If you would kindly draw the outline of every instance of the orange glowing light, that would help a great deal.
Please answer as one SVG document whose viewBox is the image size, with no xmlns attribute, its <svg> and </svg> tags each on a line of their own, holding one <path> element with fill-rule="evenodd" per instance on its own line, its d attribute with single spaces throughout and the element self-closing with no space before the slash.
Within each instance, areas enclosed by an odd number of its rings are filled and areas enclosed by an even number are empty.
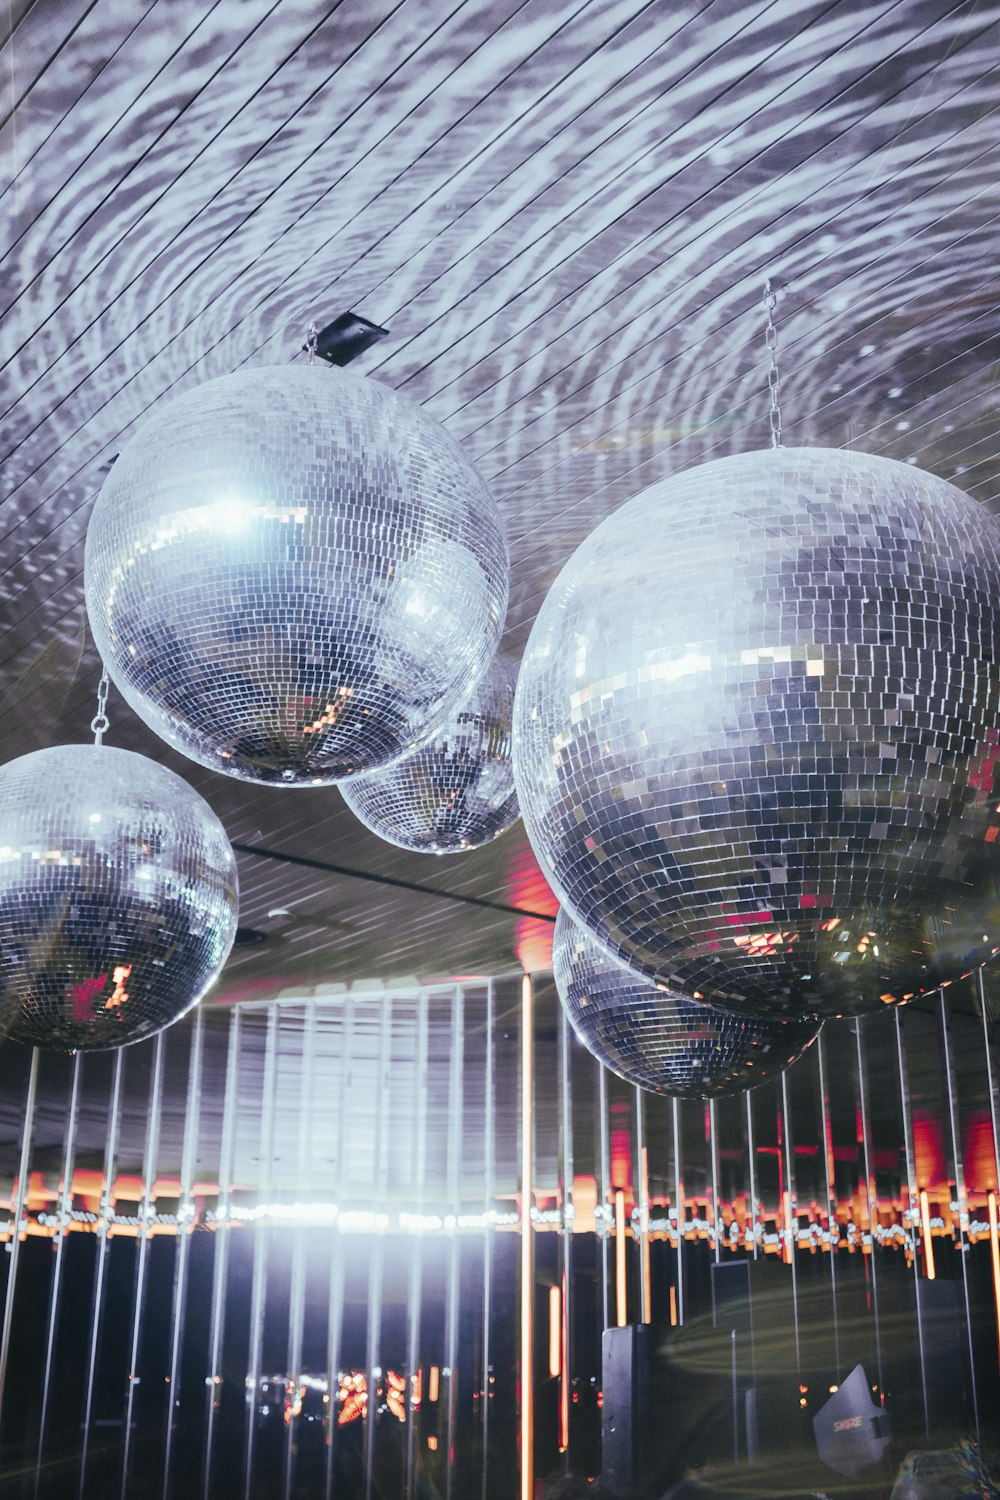
<svg viewBox="0 0 1000 1500">
<path fill-rule="evenodd" d="M 428 1393 L 428 1400 L 432 1402 L 437 1402 L 439 1398 L 440 1372 L 436 1365 L 432 1365 L 429 1370 Z"/>
<path fill-rule="evenodd" d="M 678 1322 L 677 1315 L 677 1299 L 676 1286 L 671 1284 L 669 1290 L 669 1314 L 670 1326 L 676 1327 Z"/>
<path fill-rule="evenodd" d="M 357 1372 L 349 1372 L 341 1376 L 338 1391 L 338 1398 L 341 1408 L 337 1417 L 338 1426 L 344 1426 L 356 1420 L 365 1418 L 367 1414 L 368 1394 L 367 1379 L 364 1373 Z"/>
<path fill-rule="evenodd" d="M 928 1198 L 926 1190 L 921 1190 L 919 1197 L 921 1220 L 925 1257 L 925 1273 L 928 1280 L 934 1280 L 936 1275 L 931 1234 Z"/>
<path fill-rule="evenodd" d="M 558 1377 L 561 1372 L 561 1330 L 560 1326 L 561 1298 L 560 1288 L 554 1285 L 549 1288 L 549 1372 L 552 1377 Z"/>
<path fill-rule="evenodd" d="M 105 1006 L 106 1011 L 119 1007 L 128 1001 L 129 997 L 124 985 L 132 971 L 133 965 L 129 964 L 115 967 L 113 971 L 114 989 Z"/>
<path fill-rule="evenodd" d="M 402 1423 L 406 1423 L 406 1378 L 388 1370 L 386 1380 L 386 1401 L 389 1412 Z"/>
<path fill-rule="evenodd" d="M 427 1441 L 427 1446 L 430 1451 L 436 1451 L 438 1446 L 438 1439 L 434 1434 L 428 1436 Z"/>
</svg>

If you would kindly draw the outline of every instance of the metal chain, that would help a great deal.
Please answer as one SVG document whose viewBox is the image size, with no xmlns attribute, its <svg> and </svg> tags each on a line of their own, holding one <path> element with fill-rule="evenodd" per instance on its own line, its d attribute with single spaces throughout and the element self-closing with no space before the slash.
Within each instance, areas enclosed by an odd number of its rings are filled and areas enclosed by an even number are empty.
<svg viewBox="0 0 1000 1500">
<path fill-rule="evenodd" d="M 315 361 L 317 349 L 318 337 L 318 328 L 315 322 L 311 322 L 307 334 L 306 349 L 309 363 L 311 364 Z"/>
<path fill-rule="evenodd" d="M 104 734 L 109 727 L 109 721 L 106 711 L 110 682 L 106 667 L 102 672 L 97 695 L 97 713 L 93 719 L 90 726 L 95 738 L 95 746 L 101 746 Z"/>
<path fill-rule="evenodd" d="M 770 397 L 770 416 L 771 449 L 776 449 L 782 446 L 781 420 L 779 401 L 779 375 L 777 361 L 777 339 L 773 316 L 777 303 L 777 298 L 769 278 L 765 281 L 763 298 L 766 314 L 766 342 L 769 358 L 768 382 Z"/>
</svg>

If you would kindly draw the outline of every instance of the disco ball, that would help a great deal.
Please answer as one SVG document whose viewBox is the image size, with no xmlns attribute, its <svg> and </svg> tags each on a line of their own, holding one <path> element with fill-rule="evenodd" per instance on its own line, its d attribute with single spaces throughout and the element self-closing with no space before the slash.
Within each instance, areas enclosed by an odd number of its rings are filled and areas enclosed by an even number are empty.
<svg viewBox="0 0 1000 1500">
<path fill-rule="evenodd" d="M 0 1023 L 17 1041 L 60 1049 L 106 1049 L 141 1040 L 170 1025 L 198 1001 L 227 959 L 236 932 L 238 893 L 235 859 L 222 825 L 207 803 L 177 775 L 137 754 L 105 746 L 77 745 L 40 750 L 0 767 Z"/>
<path fill-rule="evenodd" d="M 814 1040 L 819 1022 L 745 1016 L 710 1007 L 671 991 L 664 991 L 607 954 L 562 908 L 555 924 L 552 965 L 558 993 L 577 1037 L 599 1061 L 628 1082 L 654 1092 L 685 1097 L 704 1097 L 736 1093 L 755 1086 L 784 1069 Z"/>
<path fill-rule="evenodd" d="M 343 788 L 344 799 L 359 819 L 381 838 L 406 849 L 443 854 L 478 847 L 501 835 L 519 816 L 511 762 L 510 732 L 516 674 L 512 664 L 497 656 L 484 679 L 432 739 L 383 770 L 352 778 Z"/>
<path fill-rule="evenodd" d="M 721 459 L 654 485 L 602 523 L 566 565 L 544 603 L 530 637 L 515 698 L 514 771 L 526 830 L 559 898 L 608 950 L 657 983 L 738 1011 L 833 1016 L 875 1010 L 950 981 L 995 955 L 1000 944 L 1000 526 L 983 508 L 951 485 L 906 465 L 850 452 L 781 449 Z"/>
<path fill-rule="evenodd" d="M 254 368 L 212 380 L 157 411 L 122 451 L 98 498 L 88 530 L 85 573 L 87 608 L 99 650 L 124 697 L 157 734 L 201 764 L 245 780 L 302 784 L 332 782 L 391 761 L 438 728 L 484 672 L 496 648 L 507 602 L 507 554 L 497 507 L 479 474 L 444 429 L 414 405 L 375 382 L 328 366 Z"/>
</svg>

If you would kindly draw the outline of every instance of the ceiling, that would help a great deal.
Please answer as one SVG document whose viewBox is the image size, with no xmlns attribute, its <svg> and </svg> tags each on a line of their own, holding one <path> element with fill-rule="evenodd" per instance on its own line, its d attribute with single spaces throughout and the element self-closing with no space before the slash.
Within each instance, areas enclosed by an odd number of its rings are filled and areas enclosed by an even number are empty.
<svg viewBox="0 0 1000 1500">
<path fill-rule="evenodd" d="M 785 442 L 859 447 L 929 468 L 998 509 L 1000 465 L 994 382 L 1000 351 L 1000 2 L 736 0 L 482 0 L 456 4 L 377 0 L 6 0 L 2 68 L 2 503 L 0 507 L 0 759 L 86 736 L 100 667 L 86 630 L 82 585 L 83 541 L 90 507 L 111 459 L 154 403 L 244 364 L 296 360 L 308 325 L 352 309 L 391 331 L 353 367 L 420 401 L 477 460 L 499 499 L 512 551 L 511 602 L 505 648 L 516 658 L 556 571 L 599 520 L 654 478 L 769 439 L 761 283 L 776 283 Z M 361 978 L 495 973 L 544 963 L 544 915 L 555 910 L 519 826 L 489 848 L 441 860 L 391 849 L 356 822 L 334 789 L 266 789 L 215 776 L 168 752 L 113 693 L 111 742 L 155 756 L 183 774 L 212 802 L 241 851 L 242 923 L 266 939 L 236 950 L 212 998 L 261 998 Z"/>
</svg>

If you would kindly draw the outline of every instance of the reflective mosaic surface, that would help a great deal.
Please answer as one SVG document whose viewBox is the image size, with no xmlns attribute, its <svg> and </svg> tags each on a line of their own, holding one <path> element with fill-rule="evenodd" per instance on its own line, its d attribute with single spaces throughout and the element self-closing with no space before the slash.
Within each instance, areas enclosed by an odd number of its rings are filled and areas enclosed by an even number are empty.
<svg viewBox="0 0 1000 1500">
<path fill-rule="evenodd" d="M 561 900 L 606 946 L 642 973 L 673 989 L 752 1013 L 844 1015 L 905 1001 L 984 962 L 1000 945 L 1000 693 L 996 665 L 1000 625 L 1000 528 L 985 510 L 952 486 L 909 466 L 850 452 L 784 449 L 725 458 L 652 486 L 602 524 L 569 561 L 546 599 L 531 635 L 518 686 L 514 730 L 515 774 L 528 835 Z"/>
<path fill-rule="evenodd" d="M 595 1057 L 625 1080 L 655 1092 L 686 1097 L 705 1097 L 739 1092 L 765 1081 L 797 1058 L 818 1032 L 819 1022 L 743 1016 L 707 1006 L 675 992 L 661 990 L 605 953 L 585 930 L 562 908 L 556 922 L 553 947 L 553 970 L 558 992 L 577 1036 Z"/>
<path fill-rule="evenodd" d="M 238 889 L 235 859 L 222 824 L 205 801 L 176 774 L 137 754 L 105 746 L 77 745 L 43 749 L 0 767 L 0 1024 L 21 1042 L 62 1049 L 102 1049 L 142 1040 L 170 1024 L 197 1002 L 226 961 L 237 927 Z"/>
<path fill-rule="evenodd" d="M 381 771 L 353 778 L 342 789 L 349 807 L 368 828 L 390 843 L 413 850 L 438 853 L 457 852 L 487 844 L 504 832 L 519 816 L 511 758 L 511 725 L 516 674 L 512 664 L 498 655 L 480 684 L 430 742 Z"/>
<path fill-rule="evenodd" d="M 394 759 L 439 725 L 481 675 L 496 648 L 507 602 L 507 555 L 497 508 L 480 476 L 446 432 L 420 409 L 377 383 L 325 365 L 244 370 L 204 384 L 156 411 L 116 461 L 94 508 L 85 549 L 87 607 L 99 650 L 122 694 L 156 732 L 199 763 L 244 779 L 298 784 L 333 781 Z"/>
</svg>

